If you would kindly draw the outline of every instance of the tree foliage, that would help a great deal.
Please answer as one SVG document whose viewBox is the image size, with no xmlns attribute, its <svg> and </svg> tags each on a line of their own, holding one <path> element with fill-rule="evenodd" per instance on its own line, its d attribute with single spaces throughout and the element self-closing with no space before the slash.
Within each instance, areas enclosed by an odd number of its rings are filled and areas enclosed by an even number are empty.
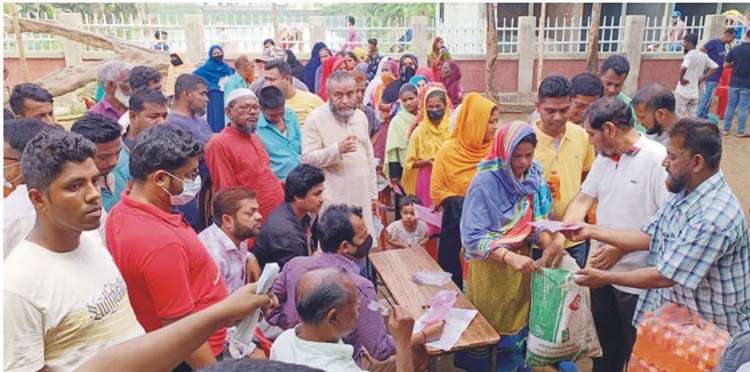
<svg viewBox="0 0 750 372">
<path fill-rule="evenodd" d="M 357 17 L 363 16 L 383 19 L 392 18 L 409 18 L 417 16 L 424 16 L 428 17 L 428 21 L 434 17 L 435 11 L 435 3 L 347 3 L 343 4 L 328 4 L 321 6 L 321 12 L 325 15 L 351 15 Z"/>
<path fill-rule="evenodd" d="M 32 19 L 37 17 L 38 14 L 45 13 L 50 18 L 56 12 L 65 12 L 86 14 L 90 16 L 99 15 L 121 14 L 126 17 L 131 15 L 138 16 L 138 5 L 134 3 L 120 3 L 114 2 L 112 3 L 20 3 L 16 4 L 18 12 L 24 15 L 29 14 Z M 10 14 L 12 6 L 10 3 L 4 3 L 4 13 Z"/>
</svg>

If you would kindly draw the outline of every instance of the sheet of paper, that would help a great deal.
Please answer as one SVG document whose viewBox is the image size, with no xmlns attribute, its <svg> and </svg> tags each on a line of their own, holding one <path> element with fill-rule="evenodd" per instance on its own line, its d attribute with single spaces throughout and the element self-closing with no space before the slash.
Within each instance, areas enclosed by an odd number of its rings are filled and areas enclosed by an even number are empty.
<svg viewBox="0 0 750 372">
<path fill-rule="evenodd" d="M 457 308 L 453 308 L 448 311 L 446 319 L 446 323 L 441 336 L 438 340 L 432 341 L 425 345 L 442 350 L 449 351 L 456 343 L 478 312 L 477 310 L 461 309 Z M 422 320 L 427 314 L 427 311 L 415 322 L 414 335 L 423 329 Z"/>
<path fill-rule="evenodd" d="M 532 222 L 531 224 L 534 228 L 546 231 L 555 232 L 563 231 L 576 230 L 580 228 L 580 226 L 575 224 L 569 226 L 565 226 L 563 222 L 559 221 L 549 220 L 544 220 L 540 221 Z"/>
<path fill-rule="evenodd" d="M 396 194 L 400 196 L 404 196 L 404 194 L 400 186 L 396 185 L 395 184 L 392 188 L 395 194 Z"/>
<path fill-rule="evenodd" d="M 437 227 L 441 227 L 442 221 L 442 216 L 443 216 L 442 212 L 434 212 L 429 208 L 415 204 L 414 205 L 415 217 L 420 220 Z"/>
</svg>

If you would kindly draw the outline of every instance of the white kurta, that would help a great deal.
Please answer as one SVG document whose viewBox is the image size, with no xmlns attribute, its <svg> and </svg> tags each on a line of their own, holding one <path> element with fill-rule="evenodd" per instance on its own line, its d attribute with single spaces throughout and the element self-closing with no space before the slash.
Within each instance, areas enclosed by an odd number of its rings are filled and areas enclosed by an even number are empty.
<svg viewBox="0 0 750 372">
<path fill-rule="evenodd" d="M 372 145 L 368 133 L 368 123 L 365 115 L 361 110 L 356 110 L 352 118 L 346 123 L 340 123 L 332 114 L 327 103 L 312 111 L 307 118 L 302 133 L 302 162 L 322 168 L 325 174 L 324 204 L 321 213 L 330 205 L 343 203 L 361 207 L 368 230 L 373 236 L 373 246 L 377 246 L 379 238 L 374 235 L 371 201 L 378 199 L 376 172 L 377 162 L 374 158 Z M 344 154 L 339 153 L 338 143 L 351 135 L 356 136 L 358 145 L 356 151 Z"/>
</svg>

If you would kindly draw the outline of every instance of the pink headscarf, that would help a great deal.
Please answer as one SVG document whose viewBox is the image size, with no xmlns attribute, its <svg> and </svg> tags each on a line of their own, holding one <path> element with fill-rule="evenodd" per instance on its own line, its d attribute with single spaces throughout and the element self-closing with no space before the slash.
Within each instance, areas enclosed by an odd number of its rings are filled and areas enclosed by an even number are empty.
<svg viewBox="0 0 750 372">
<path fill-rule="evenodd" d="M 458 64 L 452 60 L 443 62 L 450 66 L 451 72 L 449 76 L 439 79 L 442 81 L 446 88 L 447 93 L 451 101 L 455 106 L 461 103 L 463 96 L 463 90 L 461 84 L 461 79 L 462 75 L 461 70 Z"/>
<path fill-rule="evenodd" d="M 435 78 L 434 74 L 431 68 L 423 66 L 423 67 L 418 68 L 415 75 L 421 75 L 428 79 L 430 83 L 436 81 Z"/>
</svg>

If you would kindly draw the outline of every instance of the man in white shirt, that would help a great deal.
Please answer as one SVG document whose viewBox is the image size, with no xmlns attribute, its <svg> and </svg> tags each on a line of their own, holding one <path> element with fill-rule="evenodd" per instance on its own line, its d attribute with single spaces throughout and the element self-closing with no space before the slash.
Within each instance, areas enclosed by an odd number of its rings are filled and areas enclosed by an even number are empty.
<svg viewBox="0 0 750 372">
<path fill-rule="evenodd" d="M 301 276 L 296 291 L 296 308 L 303 324 L 284 332 L 276 339 L 271 349 L 270 359 L 322 369 L 329 372 L 342 372 L 363 371 L 352 358 L 354 351 L 352 346 L 342 342 L 341 338 L 353 332 L 357 327 L 360 305 L 358 300 L 357 287 L 347 272 L 331 268 L 311 270 Z M 414 321 L 412 317 L 398 307 L 393 306 L 389 320 L 389 329 L 395 340 L 396 346 L 396 372 L 413 371 L 411 347 L 411 337 Z"/>
<path fill-rule="evenodd" d="M 82 233 L 99 228 L 102 211 L 100 190 L 96 183 L 100 175 L 93 158 L 95 151 L 94 144 L 77 133 L 52 131 L 40 134 L 29 142 L 23 153 L 22 165 L 30 199 L 36 210 L 36 220 L 33 228 L 6 260 L 4 279 L 4 371 L 29 371 L 33 370 L 72 371 L 99 351 L 144 333 L 131 307 L 124 280 L 98 235 Z"/>
<path fill-rule="evenodd" d="M 669 88 L 659 83 L 655 83 L 639 89 L 630 104 L 634 109 L 637 121 L 643 125 L 646 129 L 647 137 L 661 144 L 666 147 L 669 142 L 669 132 L 677 122 L 679 118 L 675 112 L 675 95 Z"/>
<path fill-rule="evenodd" d="M 246 284 L 257 281 L 261 272 L 258 261 L 252 253 L 248 252 L 247 239 L 256 236 L 260 233 L 261 221 L 261 216 L 258 210 L 259 206 L 254 192 L 244 187 L 221 189 L 213 198 L 213 223 L 200 233 L 198 237 L 206 248 L 219 269 L 227 286 L 227 290 L 231 294 Z"/>
<path fill-rule="evenodd" d="M 683 40 L 683 48 L 685 55 L 681 66 L 680 77 L 675 90 L 676 108 L 676 113 L 679 118 L 690 117 L 696 117 L 698 105 L 700 99 L 699 86 L 703 81 L 713 75 L 719 66 L 706 54 L 697 49 L 698 34 L 687 34 Z"/>
<path fill-rule="evenodd" d="M 634 130 L 634 120 L 629 106 L 613 97 L 606 97 L 593 102 L 584 115 L 584 127 L 589 136 L 589 140 L 597 149 L 599 153 L 578 194 L 568 206 L 562 220 L 566 222 L 583 221 L 587 212 L 598 198 L 596 217 L 597 224 L 620 229 L 638 229 L 656 213 L 668 194 L 665 183 L 667 174 L 661 163 L 666 155 L 665 147 Z M 592 312 L 603 351 L 602 358 L 593 358 L 593 372 L 622 371 L 629 359 L 636 336 L 636 329 L 631 325 L 638 299 L 645 291 L 634 288 L 610 285 L 591 290 Z M 646 267 L 648 252 L 634 252 L 623 255 L 616 247 L 600 244 L 592 252 L 589 262 L 591 267 L 603 270 L 628 271 Z"/>
</svg>

